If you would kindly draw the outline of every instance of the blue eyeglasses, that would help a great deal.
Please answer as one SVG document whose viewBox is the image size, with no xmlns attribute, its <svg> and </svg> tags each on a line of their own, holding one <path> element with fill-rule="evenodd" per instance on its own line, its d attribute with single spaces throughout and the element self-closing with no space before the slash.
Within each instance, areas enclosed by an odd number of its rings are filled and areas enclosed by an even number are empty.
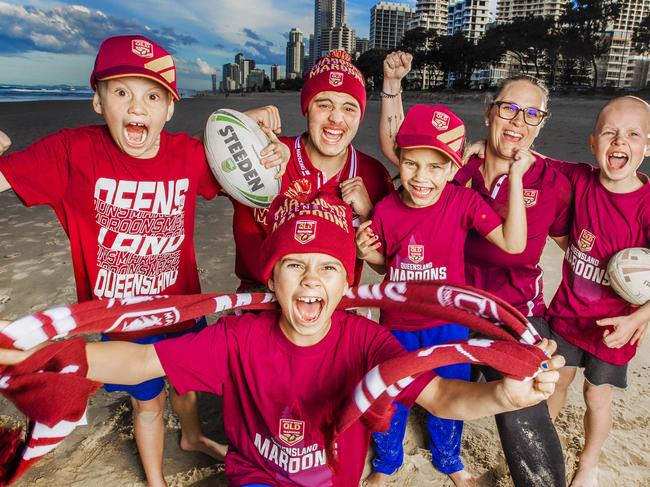
<svg viewBox="0 0 650 487">
<path fill-rule="evenodd" d="M 491 103 L 497 107 L 497 113 L 500 118 L 507 120 L 512 120 L 517 117 L 519 112 L 523 112 L 524 120 L 525 123 L 532 126 L 537 126 L 541 124 L 544 119 L 548 116 L 548 112 L 537 108 L 531 107 L 523 108 L 514 103 L 505 101 L 496 101 Z"/>
</svg>

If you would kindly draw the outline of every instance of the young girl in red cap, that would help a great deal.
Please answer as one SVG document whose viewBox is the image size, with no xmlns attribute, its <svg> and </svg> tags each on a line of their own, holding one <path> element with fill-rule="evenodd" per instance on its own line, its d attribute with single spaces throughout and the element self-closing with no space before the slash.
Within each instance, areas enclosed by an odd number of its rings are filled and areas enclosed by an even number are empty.
<svg viewBox="0 0 650 487">
<path fill-rule="evenodd" d="M 418 281 L 441 280 L 453 283 L 464 283 L 464 245 L 468 232 L 473 229 L 506 252 L 519 253 L 524 249 L 526 238 L 526 221 L 521 178 L 534 159 L 528 152 L 522 152 L 510 169 L 510 204 L 505 222 L 472 189 L 447 184 L 462 165 L 462 152 L 466 130 L 461 119 L 445 106 L 415 105 L 407 114 L 396 136 L 401 188 L 388 196 L 377 205 L 371 220 L 361 225 L 357 234 L 358 255 L 390 281 Z M 442 321 L 432 322 L 428 317 L 407 311 L 382 312 L 380 320 L 408 350 L 468 338 L 468 330 L 459 325 Z M 456 485 L 473 485 L 474 477 L 465 470 L 460 457 L 460 451 L 463 423 L 428 415 L 432 461 L 437 469 L 450 477 Z M 372 463 L 375 471 L 366 482 L 370 485 L 381 485 L 403 462 L 403 441 L 408 413 L 407 409 L 398 404 L 389 432 L 373 434 L 376 455 Z M 468 363 L 445 367 L 435 370 L 442 377 L 469 380 L 470 369 Z"/>
</svg>

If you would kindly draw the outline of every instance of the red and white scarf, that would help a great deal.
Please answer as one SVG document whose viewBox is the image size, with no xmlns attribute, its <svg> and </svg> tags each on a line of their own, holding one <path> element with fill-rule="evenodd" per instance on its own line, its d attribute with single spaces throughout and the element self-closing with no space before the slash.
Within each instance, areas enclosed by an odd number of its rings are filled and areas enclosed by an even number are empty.
<svg viewBox="0 0 650 487">
<path fill-rule="evenodd" d="M 354 287 L 341 301 L 340 308 L 373 307 L 388 309 L 405 306 L 433 317 L 464 325 L 486 337 L 422 349 L 387 361 L 368 372 L 346 404 L 328 436 L 334 445 L 335 437 L 360 418 L 372 430 L 386 429 L 392 413 L 392 400 L 418 375 L 438 367 L 454 363 L 486 364 L 509 376 L 522 380 L 534 377 L 540 371 L 540 363 L 548 358 L 534 345 L 541 340 L 536 331 L 518 311 L 498 298 L 467 286 L 457 286 L 440 283 L 387 283 Z M 0 431 L 0 485 L 14 481 L 35 462 L 57 446 L 79 425 L 86 424 L 85 413 L 88 400 L 100 385 L 85 378 L 88 369 L 84 340 L 77 338 L 56 342 L 40 350 L 16 366 L 0 366 L 0 392 L 30 419 L 30 428 L 24 443 L 19 440 L 19 432 Z M 149 329 L 158 333 L 176 323 L 232 309 L 255 310 L 276 309 L 274 294 L 264 293 L 241 294 L 211 294 L 180 296 L 152 296 L 92 301 L 74 305 L 57 307 L 16 320 L 0 332 L 0 348 L 28 349 L 52 339 L 101 332 L 122 332 L 127 340 L 129 332 Z M 335 451 L 331 462 L 336 464 Z"/>
</svg>

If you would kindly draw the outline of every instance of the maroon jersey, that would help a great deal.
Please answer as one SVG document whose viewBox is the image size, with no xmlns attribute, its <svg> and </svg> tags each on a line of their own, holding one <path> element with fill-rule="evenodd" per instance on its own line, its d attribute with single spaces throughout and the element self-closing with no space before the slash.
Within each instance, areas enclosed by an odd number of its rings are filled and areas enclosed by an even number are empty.
<svg viewBox="0 0 650 487">
<path fill-rule="evenodd" d="M 523 176 L 524 197 L 527 221 L 527 243 L 524 252 L 513 255 L 503 251 L 486 240 L 476 232 L 471 232 L 465 246 L 467 283 L 499 296 L 513 305 L 526 316 L 543 316 L 544 310 L 542 272 L 539 262 L 548 236 L 557 237 L 568 235 L 571 213 L 571 186 L 566 177 L 552 168 L 546 160 L 536 156 L 536 161 Z M 495 181 L 492 188 L 486 188 L 483 177 L 479 169 L 483 162 L 481 158 L 474 157 L 456 174 L 455 181 L 461 185 L 468 185 L 480 193 L 485 201 L 503 218 L 507 216 L 509 197 L 508 175 L 503 175 Z"/>
<path fill-rule="evenodd" d="M 281 141 L 290 148 L 292 154 L 282 181 L 282 192 L 289 191 L 297 184 L 313 193 L 320 189 L 329 187 L 336 188 L 337 194 L 341 196 L 338 186 L 342 181 L 358 176 L 362 178 L 372 204 L 376 204 L 393 189 L 389 173 L 379 161 L 355 149 L 350 145 L 347 159 L 344 166 L 336 176 L 328 180 L 325 174 L 316 168 L 311 162 L 303 146 L 303 136 L 297 137 L 280 137 Z M 259 249 L 267 233 L 266 217 L 268 210 L 251 208 L 231 199 L 234 208 L 233 231 L 236 247 L 236 256 L 235 273 L 241 281 L 240 290 L 249 290 L 267 283 L 260 283 L 258 276 Z M 357 259 L 355 267 L 355 286 L 360 281 L 363 261 Z M 358 217 L 355 216 L 355 227 L 359 224 Z"/>
<path fill-rule="evenodd" d="M 333 314 L 331 328 L 323 339 L 313 346 L 301 347 L 288 340 L 279 327 L 279 312 L 270 312 L 223 318 L 199 333 L 155 343 L 157 354 L 168 378 L 178 392 L 205 391 L 223 396 L 225 430 L 230 447 L 224 463 L 229 486 L 240 486 L 254 483 L 277 486 L 358 486 L 367 453 L 370 431 L 359 420 L 337 438 L 338 456 L 341 460 L 335 473 L 328 465 L 323 427 L 332 421 L 351 397 L 355 387 L 367 372 L 380 363 L 406 352 L 389 332 L 374 322 L 350 313 L 338 311 Z M 425 374 L 400 393 L 399 400 L 409 408 L 434 375 Z"/>
<path fill-rule="evenodd" d="M 382 245 L 378 250 L 386 257 L 386 281 L 419 281 L 442 280 L 463 285 L 465 281 L 464 268 L 464 248 L 467 235 L 470 229 L 476 229 L 483 237 L 502 224 L 502 220 L 481 198 L 476 192 L 470 189 L 447 184 L 436 202 L 430 206 L 419 208 L 409 207 L 401 201 L 399 193 L 395 191 L 380 202 L 374 210 L 372 228 L 379 238 Z M 407 311 L 386 310 L 381 313 L 380 322 L 392 329 L 406 330 L 421 329 L 422 325 L 436 326 L 447 322 Z"/>
<path fill-rule="evenodd" d="M 125 154 L 116 146 L 106 126 L 89 126 L 75 129 L 65 129 L 40 140 L 26 149 L 0 158 L 0 170 L 25 205 L 47 204 L 53 208 L 69 239 L 78 297 L 79 301 L 101 298 L 116 298 L 140 295 L 200 293 L 200 286 L 194 250 L 194 222 L 197 195 L 211 199 L 219 193 L 219 187 L 208 166 L 202 143 L 184 134 L 161 132 L 159 153 L 152 159 L 138 159 Z"/>
<path fill-rule="evenodd" d="M 650 240 L 650 187 L 645 176 L 643 187 L 630 193 L 614 193 L 607 190 L 599 180 L 600 170 L 587 164 L 557 163 L 558 168 L 569 177 L 575 193 L 574 218 L 570 233 L 569 245 L 564 257 L 562 282 L 548 309 L 548 318 L 552 328 L 566 340 L 607 362 L 618 365 L 625 365 L 635 354 L 638 347 L 628 344 L 618 349 L 608 348 L 603 341 L 603 328 L 596 325 L 598 319 L 628 315 L 636 309 L 621 298 L 611 289 L 606 270 L 610 258 L 618 251 L 632 247 L 648 247 Z"/>
</svg>

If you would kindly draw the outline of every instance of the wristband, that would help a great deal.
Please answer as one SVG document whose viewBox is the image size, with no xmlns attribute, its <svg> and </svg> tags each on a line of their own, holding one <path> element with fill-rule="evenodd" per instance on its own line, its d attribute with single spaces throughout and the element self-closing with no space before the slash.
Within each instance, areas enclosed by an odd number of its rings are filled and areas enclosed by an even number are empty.
<svg viewBox="0 0 650 487">
<path fill-rule="evenodd" d="M 402 91 L 403 91 L 401 87 L 400 90 L 396 93 L 392 94 L 390 93 L 386 93 L 386 92 L 382 90 L 380 93 L 380 97 L 382 98 L 386 98 L 391 99 L 401 95 Z"/>
</svg>

